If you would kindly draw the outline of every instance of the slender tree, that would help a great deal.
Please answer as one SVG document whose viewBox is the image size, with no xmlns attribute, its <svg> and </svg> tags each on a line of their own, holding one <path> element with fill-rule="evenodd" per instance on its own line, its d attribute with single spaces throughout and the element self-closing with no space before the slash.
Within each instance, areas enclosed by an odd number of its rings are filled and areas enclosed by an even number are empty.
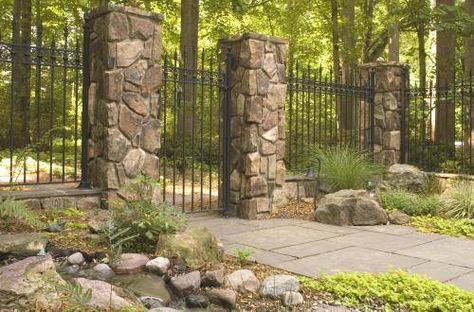
<svg viewBox="0 0 474 312">
<path fill-rule="evenodd" d="M 463 57 L 464 71 L 464 80 L 472 87 L 474 71 L 474 31 L 470 23 L 465 27 L 464 36 L 464 53 Z M 469 92 L 467 97 L 465 97 L 465 106 L 464 143 L 465 155 L 470 155 L 474 144 L 474 100 L 473 95 Z M 465 12 L 470 18 L 474 17 L 474 0 L 465 0 L 464 7 Z"/>
<path fill-rule="evenodd" d="M 394 17 L 397 6 L 396 0 L 388 0 L 387 5 L 390 23 L 388 27 L 389 38 L 388 49 L 388 60 L 390 61 L 399 62 L 400 46 L 400 31 L 398 21 Z"/>
</svg>

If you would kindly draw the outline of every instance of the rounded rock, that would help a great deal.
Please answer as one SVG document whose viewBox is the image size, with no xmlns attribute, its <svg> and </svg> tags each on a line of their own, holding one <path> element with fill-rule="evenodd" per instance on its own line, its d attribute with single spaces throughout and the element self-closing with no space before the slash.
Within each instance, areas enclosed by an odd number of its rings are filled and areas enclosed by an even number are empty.
<svg viewBox="0 0 474 312">
<path fill-rule="evenodd" d="M 74 265 L 79 265 L 83 263 L 84 261 L 84 257 L 81 252 L 76 252 L 69 256 L 68 255 L 67 261 L 69 264 Z"/>
<path fill-rule="evenodd" d="M 226 276 L 225 284 L 234 290 L 242 293 L 249 292 L 256 292 L 259 288 L 259 282 L 254 273 L 247 269 L 241 269 L 243 270 L 238 270 Z"/>
<path fill-rule="evenodd" d="M 230 289 L 209 289 L 206 293 L 207 297 L 209 298 L 210 302 L 216 305 L 218 305 L 230 310 L 234 309 L 236 305 L 236 296 L 237 298 L 236 292 Z"/>
<path fill-rule="evenodd" d="M 283 305 L 287 307 L 296 306 L 301 304 L 304 303 L 304 299 L 302 295 L 298 292 L 292 291 L 286 291 L 288 292 L 284 292 L 280 297 L 281 300 Z"/>
<path fill-rule="evenodd" d="M 140 272 L 144 269 L 149 260 L 149 258 L 142 254 L 132 253 L 125 253 L 120 256 L 119 260 L 113 265 L 114 271 L 118 274 L 132 274 Z"/>
<path fill-rule="evenodd" d="M 262 296 L 267 297 L 274 298 L 278 298 L 284 293 L 290 291 L 295 292 L 299 292 L 299 282 L 296 277 L 289 275 L 274 275 L 266 278 L 262 283 L 259 291 Z"/>
<path fill-rule="evenodd" d="M 200 295 L 190 295 L 185 298 L 186 307 L 192 309 L 197 308 L 204 309 L 208 307 L 210 303 L 208 298 L 206 296 Z"/>
<path fill-rule="evenodd" d="M 109 278 L 114 275 L 114 273 L 112 269 L 106 264 L 105 263 L 101 263 L 99 264 L 98 264 L 92 268 L 92 271 L 97 279 L 104 280 L 108 279 Z"/>
<path fill-rule="evenodd" d="M 167 258 L 162 257 L 158 257 L 156 258 L 151 260 L 147 262 L 146 267 L 148 271 L 155 273 L 159 275 L 163 275 L 167 273 L 170 267 L 170 260 Z"/>
</svg>

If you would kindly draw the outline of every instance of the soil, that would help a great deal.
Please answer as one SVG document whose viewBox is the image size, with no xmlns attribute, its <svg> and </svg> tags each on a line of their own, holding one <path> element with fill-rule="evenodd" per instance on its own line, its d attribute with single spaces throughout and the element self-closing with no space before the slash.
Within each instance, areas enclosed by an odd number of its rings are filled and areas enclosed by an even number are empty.
<svg viewBox="0 0 474 312">
<path fill-rule="evenodd" d="M 314 204 L 311 199 L 306 199 L 302 200 L 295 200 L 290 202 L 286 207 L 278 209 L 278 211 L 272 215 L 272 217 L 279 218 L 295 219 L 310 220 L 314 220 Z"/>
</svg>

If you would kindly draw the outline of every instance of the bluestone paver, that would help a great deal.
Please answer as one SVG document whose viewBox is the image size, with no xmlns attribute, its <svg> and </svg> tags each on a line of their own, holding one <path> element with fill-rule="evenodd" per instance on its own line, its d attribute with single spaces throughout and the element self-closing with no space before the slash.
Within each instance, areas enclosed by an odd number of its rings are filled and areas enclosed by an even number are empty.
<svg viewBox="0 0 474 312">
<path fill-rule="evenodd" d="M 409 272 L 427 276 L 431 278 L 439 281 L 444 282 L 454 279 L 464 274 L 471 272 L 472 270 L 467 268 L 456 266 L 434 261 L 429 261 L 415 266 L 408 269 Z"/>
<path fill-rule="evenodd" d="M 201 216 L 190 220 L 190 226 L 208 227 L 223 242 L 226 252 L 232 254 L 235 248 L 246 248 L 252 251 L 251 258 L 258 262 L 287 270 L 294 273 L 310 276 L 316 276 L 322 273 L 350 272 L 354 271 L 379 273 L 391 269 L 404 269 L 410 272 L 425 275 L 440 281 L 453 284 L 469 290 L 474 290 L 474 240 L 461 239 L 430 233 L 417 233 L 413 227 L 393 225 L 366 227 L 340 227 L 309 221 L 286 219 L 276 219 L 252 221 L 233 218 L 227 219 L 215 217 L 208 218 Z"/>
</svg>

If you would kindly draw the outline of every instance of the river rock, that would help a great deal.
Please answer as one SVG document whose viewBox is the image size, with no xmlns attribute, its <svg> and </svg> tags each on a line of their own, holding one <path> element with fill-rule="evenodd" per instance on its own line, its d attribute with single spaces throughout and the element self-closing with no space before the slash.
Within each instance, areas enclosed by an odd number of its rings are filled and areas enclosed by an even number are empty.
<svg viewBox="0 0 474 312">
<path fill-rule="evenodd" d="M 154 259 L 153 259 L 148 262 L 147 261 L 146 267 L 148 271 L 155 273 L 159 275 L 163 275 L 167 273 L 170 267 L 170 260 L 167 258 L 162 257 L 158 257 Z"/>
<path fill-rule="evenodd" d="M 427 177 L 426 173 L 414 166 L 406 164 L 395 164 L 388 168 L 387 173 L 384 179 L 385 184 L 391 187 L 405 189 L 409 191 L 416 192 L 423 191 L 425 183 Z"/>
<path fill-rule="evenodd" d="M 118 293 L 123 293 L 123 290 L 106 282 L 97 280 L 91 280 L 83 278 L 76 278 L 72 280 L 80 285 L 82 289 L 86 291 L 90 289 L 92 294 L 91 299 L 88 304 L 89 305 L 98 309 L 119 309 L 123 308 L 132 304 L 131 301 L 120 296 Z"/>
<path fill-rule="evenodd" d="M 302 295 L 298 292 L 294 291 L 288 291 L 281 294 L 280 298 L 284 306 L 289 307 L 296 306 L 301 304 L 304 303 L 304 299 Z"/>
<path fill-rule="evenodd" d="M 213 289 L 207 289 L 206 294 L 209 299 L 211 303 L 221 306 L 227 309 L 232 310 L 235 308 L 236 304 L 236 299 L 237 297 L 236 292 L 230 289 L 217 289 L 211 288 Z"/>
<path fill-rule="evenodd" d="M 17 234 L 6 234 L 0 235 L 0 254 L 2 253 L 18 255 L 23 256 L 32 256 L 44 251 L 48 242 L 48 238 L 43 235 L 38 233 L 19 233 Z"/>
<path fill-rule="evenodd" d="M 238 270 L 226 276 L 225 285 L 231 288 L 236 291 L 243 293 L 248 292 L 257 292 L 259 286 L 259 282 L 254 273 L 247 269 L 241 269 L 243 270 Z"/>
<path fill-rule="evenodd" d="M 181 297 L 185 297 L 195 292 L 199 289 L 201 282 L 200 271 L 194 271 L 189 273 L 181 275 L 171 278 L 170 283 L 172 287 L 175 291 L 177 295 Z"/>
<path fill-rule="evenodd" d="M 202 286 L 207 287 L 219 287 L 223 285 L 225 276 L 225 269 L 219 269 L 217 270 L 207 271 L 204 275 L 202 279 Z"/>
<path fill-rule="evenodd" d="M 366 191 L 362 190 L 342 190 L 335 193 L 326 195 L 318 202 L 315 212 L 315 220 L 322 223 L 341 226 L 356 225 L 371 225 L 386 224 L 388 220 L 387 214 L 377 202 L 366 195 Z"/>
<path fill-rule="evenodd" d="M 0 267 L 0 311 L 12 311 L 16 310 L 23 311 L 28 310 L 35 306 L 41 310 L 48 311 L 57 309 L 59 295 L 56 291 L 56 286 L 63 284 L 64 280 L 59 275 L 56 271 L 51 255 L 45 256 L 36 256 L 27 258 L 6 266 Z"/>
<path fill-rule="evenodd" d="M 113 270 L 106 264 L 104 263 L 99 263 L 93 267 L 91 271 L 94 277 L 101 280 L 105 280 L 113 276 L 114 274 Z"/>
<path fill-rule="evenodd" d="M 83 263 L 84 261 L 84 257 L 81 252 L 77 252 L 67 257 L 67 262 L 72 265 L 79 265 Z"/>
<path fill-rule="evenodd" d="M 78 273 L 80 269 L 79 265 L 75 264 L 73 265 L 72 265 L 64 267 L 63 272 L 70 275 L 73 275 Z"/>
<path fill-rule="evenodd" d="M 408 215 L 398 210 L 393 210 L 395 211 L 390 212 L 388 216 L 388 219 L 391 224 L 402 225 L 404 225 L 410 223 L 411 219 L 412 218 Z"/>
<path fill-rule="evenodd" d="M 187 308 L 194 309 L 204 309 L 208 307 L 210 303 L 208 298 L 206 296 L 200 295 L 190 295 L 185 298 L 185 303 Z"/>
<path fill-rule="evenodd" d="M 261 284 L 259 292 L 263 296 L 277 299 L 284 293 L 288 291 L 297 292 L 299 291 L 299 282 L 296 277 L 289 275 L 274 275 L 272 276 L 267 276 Z"/>
<path fill-rule="evenodd" d="M 123 253 L 117 262 L 113 264 L 112 269 L 118 274 L 132 274 L 140 272 L 144 269 L 149 260 L 149 258 L 144 255 L 135 253 Z"/>
</svg>

